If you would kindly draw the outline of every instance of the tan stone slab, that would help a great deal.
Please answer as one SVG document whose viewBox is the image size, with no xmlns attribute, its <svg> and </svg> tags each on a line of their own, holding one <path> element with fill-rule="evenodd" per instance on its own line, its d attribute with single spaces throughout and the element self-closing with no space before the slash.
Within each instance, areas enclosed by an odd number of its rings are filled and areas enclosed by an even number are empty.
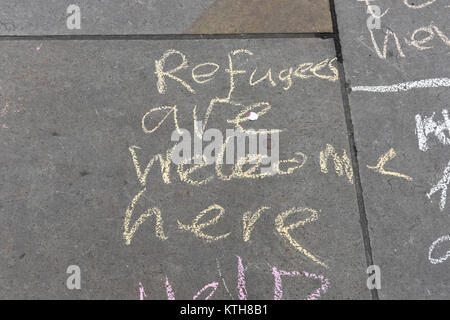
<svg viewBox="0 0 450 320">
<path fill-rule="evenodd" d="M 188 34 L 224 34 L 247 33 L 298 33 L 321 32 L 332 32 L 332 24 L 329 4 L 329 0 L 218 0 L 204 11 L 190 27 L 184 32 Z"/>
</svg>

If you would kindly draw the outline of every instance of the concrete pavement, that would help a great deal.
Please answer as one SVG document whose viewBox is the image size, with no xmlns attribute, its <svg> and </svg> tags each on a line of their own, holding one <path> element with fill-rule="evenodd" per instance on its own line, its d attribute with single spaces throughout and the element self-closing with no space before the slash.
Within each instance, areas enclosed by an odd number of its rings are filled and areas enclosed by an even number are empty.
<svg viewBox="0 0 450 320">
<path fill-rule="evenodd" d="M 212 294 L 211 299 L 447 299 L 450 280 L 446 272 L 448 240 L 446 189 L 448 160 L 446 111 L 449 94 L 446 70 L 449 62 L 448 4 L 438 0 L 413 4 L 409 1 L 371 1 L 380 8 L 380 24 L 369 29 L 367 7 L 365 1 L 299 1 L 296 6 L 284 1 L 255 3 L 239 1 L 79 1 L 81 29 L 67 29 L 68 3 L 45 0 L 37 2 L 10 1 L 0 4 L 0 59 L 2 76 L 0 80 L 0 162 L 0 255 L 0 297 L 4 299 L 138 299 L 143 289 L 147 299 L 200 299 Z M 279 170 L 274 176 L 263 176 L 255 163 L 194 166 L 173 163 L 168 152 L 174 145 L 171 136 L 181 128 L 195 136 L 194 120 L 224 135 L 229 128 L 279 131 Z M 366 270 L 371 263 L 381 268 L 381 290 L 368 290 Z M 81 290 L 69 290 L 66 285 L 68 265 L 80 266 Z M 276 134 L 266 143 L 271 152 L 277 149 Z M 260 116 L 254 122 L 245 118 L 250 111 Z"/>
</svg>

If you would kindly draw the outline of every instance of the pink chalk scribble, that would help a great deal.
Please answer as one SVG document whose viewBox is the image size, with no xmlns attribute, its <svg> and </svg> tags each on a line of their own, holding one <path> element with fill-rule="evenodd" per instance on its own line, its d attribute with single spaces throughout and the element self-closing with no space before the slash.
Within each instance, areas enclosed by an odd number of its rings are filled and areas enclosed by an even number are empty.
<svg viewBox="0 0 450 320">
<path fill-rule="evenodd" d="M 317 300 L 321 295 L 320 291 L 322 291 L 324 295 L 327 292 L 329 284 L 329 280 L 322 275 L 318 275 L 311 273 L 306 272 L 304 271 L 303 273 L 307 278 L 320 279 L 322 284 L 321 287 L 316 289 L 316 291 L 315 291 L 306 298 L 306 300 Z"/>
<path fill-rule="evenodd" d="M 321 290 L 324 295 L 327 292 L 329 284 L 329 280 L 322 275 L 317 275 L 312 273 L 304 272 L 301 273 L 297 271 L 288 272 L 283 270 L 278 270 L 275 266 L 271 269 L 275 279 L 274 300 L 281 300 L 283 295 L 282 285 L 282 281 L 281 276 L 304 276 L 307 278 L 319 279 L 322 283 L 321 287 L 317 288 L 314 292 L 307 296 L 306 300 L 317 300 L 321 295 Z"/>
<path fill-rule="evenodd" d="M 170 284 L 167 275 L 166 277 L 166 282 L 165 280 L 166 289 L 168 300 L 175 300 L 175 296 L 172 288 Z"/>
<path fill-rule="evenodd" d="M 140 300 L 144 300 L 144 297 L 148 297 L 147 296 L 145 292 L 145 290 L 141 282 L 139 282 L 139 288 L 140 296 Z"/>
<path fill-rule="evenodd" d="M 210 293 L 205 299 L 205 300 L 209 300 L 214 294 L 216 291 L 219 284 L 218 282 L 213 282 L 209 284 L 208 284 L 199 291 L 198 292 L 195 296 L 194 294 L 193 300 L 197 300 L 197 299 L 203 292 L 209 288 L 213 288 L 212 289 Z"/>
<path fill-rule="evenodd" d="M 283 297 L 283 289 L 282 278 L 283 276 L 294 277 L 303 277 L 306 279 L 311 279 L 320 280 L 321 284 L 320 287 L 316 288 L 313 292 L 306 296 L 305 300 L 317 300 L 327 292 L 329 288 L 329 280 L 324 275 L 311 273 L 304 271 L 289 271 L 281 270 L 274 266 L 272 266 L 272 273 L 274 277 L 274 300 L 281 300 Z M 247 300 L 248 293 L 246 288 L 245 271 L 244 265 L 241 257 L 236 255 L 238 261 L 237 270 L 238 271 L 237 278 L 237 282 L 238 300 Z M 210 300 L 216 292 L 219 286 L 219 282 L 215 281 L 206 285 L 193 296 L 193 300 L 199 299 L 202 295 L 205 296 L 204 300 Z M 174 291 L 170 283 L 167 274 L 165 277 L 165 282 L 166 292 L 168 300 L 176 300 L 175 297 Z M 141 282 L 139 282 L 139 292 L 140 300 L 144 300 L 147 295 Z M 219 275 L 223 280 L 219 264 L 218 265 Z M 228 291 L 224 282 L 225 290 L 231 295 Z"/>
<path fill-rule="evenodd" d="M 241 257 L 239 256 L 237 256 L 238 260 L 238 283 L 237 290 L 238 288 L 239 297 L 238 295 L 239 300 L 247 300 L 247 294 L 244 269 Z"/>
</svg>

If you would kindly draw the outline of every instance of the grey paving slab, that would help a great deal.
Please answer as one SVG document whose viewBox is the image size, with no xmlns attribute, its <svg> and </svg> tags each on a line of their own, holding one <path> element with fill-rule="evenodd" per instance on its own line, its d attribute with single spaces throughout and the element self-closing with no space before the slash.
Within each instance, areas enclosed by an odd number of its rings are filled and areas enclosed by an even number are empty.
<svg viewBox="0 0 450 320">
<path fill-rule="evenodd" d="M 148 299 L 166 299 L 166 276 L 177 299 L 191 299 L 205 285 L 218 282 L 213 299 L 228 299 L 246 295 L 250 299 L 301 299 L 318 297 L 325 299 L 371 298 L 366 286 L 366 265 L 351 168 L 342 154 L 349 155 L 339 82 L 335 79 L 334 41 L 314 39 L 259 40 L 132 41 L 3 41 L 0 49 L 1 77 L 0 231 L 0 298 L 79 298 L 139 298 L 139 282 L 144 288 Z M 165 154 L 176 143 L 169 140 L 175 128 L 173 109 L 161 109 L 171 113 L 148 112 L 161 106 L 176 107 L 179 127 L 193 132 L 193 110 L 195 105 L 201 120 L 214 97 L 222 98 L 210 114 L 207 127 L 222 130 L 235 127 L 230 121 L 246 106 L 262 103 L 266 110 L 257 121 L 241 123 L 244 128 L 284 130 L 280 133 L 280 159 L 293 159 L 281 165 L 282 173 L 256 180 L 239 174 L 236 166 L 223 165 L 223 176 L 235 173 L 232 179 L 223 179 L 211 164 L 185 175 L 178 174 L 181 168 L 172 163 L 164 176 L 157 159 L 146 179 L 139 181 L 130 149 L 134 151 L 142 174 L 154 155 Z M 203 210 L 219 206 L 225 210 L 218 221 L 201 230 L 180 230 L 179 222 L 188 227 Z M 166 77 L 159 87 L 154 63 L 167 54 L 162 71 L 168 71 L 181 65 L 182 53 L 186 58 L 186 67 L 174 72 L 191 90 L 174 78 Z M 244 242 L 243 216 L 246 211 L 254 212 L 267 206 Z M 78 265 L 81 270 L 81 290 L 67 290 L 68 265 Z M 218 65 L 216 74 L 196 78 L 201 84 L 192 79 L 192 68 L 208 62 Z M 155 207 L 161 212 L 160 230 L 155 232 L 155 216 L 137 218 Z M 267 79 L 252 86 L 248 80 L 255 69 L 254 82 L 271 68 L 273 84 Z M 275 285 L 274 268 L 294 273 L 282 276 L 283 291 Z M 212 73 L 216 65 L 211 64 L 194 69 L 194 75 Z M 219 209 L 206 212 L 198 223 L 205 223 L 218 214 Z M 330 158 L 321 167 L 320 154 L 328 146 Z M 231 96 L 229 55 L 235 71 Z M 283 223 L 291 229 L 283 229 L 280 213 L 293 210 Z M 223 239 L 212 238 L 207 243 L 200 232 Z M 291 67 L 298 74 L 286 80 Z M 132 236 L 126 237 L 139 222 L 143 221 Z M 207 184 L 197 185 L 193 182 L 208 178 Z"/>
<path fill-rule="evenodd" d="M 369 226 L 374 263 L 381 267 L 382 285 L 379 294 L 381 299 L 448 299 L 450 290 L 447 255 L 450 224 L 448 204 L 441 210 L 440 205 L 441 197 L 446 194 L 442 187 L 446 183 L 441 180 L 450 158 L 450 153 L 447 145 L 448 129 L 444 124 L 441 131 L 437 125 L 444 122 L 443 110 L 448 109 L 450 94 L 448 83 L 450 60 L 450 29 L 448 24 L 450 11 L 448 1 L 432 1 L 372 1 L 371 5 L 379 5 L 381 17 L 380 29 L 369 29 L 366 22 L 369 17 L 365 3 L 356 1 L 336 1 L 339 28 L 348 87 L 352 90 L 349 95 L 364 196 Z M 429 194 L 440 181 L 441 188 Z M 385 50 L 384 45 L 386 34 L 388 40 Z M 425 137 L 428 150 L 424 147 Z"/>
<path fill-rule="evenodd" d="M 35 35 L 118 34 L 174 34 L 265 33 L 332 32 L 332 26 L 328 0 L 301 0 L 297 1 L 277 0 L 242 1 L 232 0 L 98 0 L 94 1 L 84 0 L 76 1 L 44 0 L 33 1 L 25 0 L 4 0 L 0 5 L 0 35 Z M 72 28 L 77 25 L 76 20 L 79 15 L 79 28 Z M 69 7 L 72 5 L 76 4 L 77 8 Z M 67 25 L 68 20 L 70 29 Z"/>
<path fill-rule="evenodd" d="M 192 25 L 185 33 L 203 34 L 254 33 L 290 33 L 325 32 L 333 32 L 331 16 L 329 6 L 329 1 L 325 0 L 302 0 L 298 1 L 282 0 L 219 0 L 207 9 Z"/>
</svg>

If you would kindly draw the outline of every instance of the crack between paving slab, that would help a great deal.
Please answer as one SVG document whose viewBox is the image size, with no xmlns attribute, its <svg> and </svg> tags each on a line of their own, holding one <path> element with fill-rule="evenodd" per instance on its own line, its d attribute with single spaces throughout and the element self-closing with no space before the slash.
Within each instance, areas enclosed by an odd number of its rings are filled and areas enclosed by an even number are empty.
<svg viewBox="0 0 450 320">
<path fill-rule="evenodd" d="M 234 39 L 273 39 L 284 38 L 282 39 L 296 38 L 305 39 L 303 38 L 324 39 L 334 38 L 334 34 L 326 32 L 317 32 L 315 33 L 276 33 L 270 34 L 266 33 L 256 34 L 163 34 L 159 35 L 151 34 L 126 34 L 122 35 L 118 34 L 104 35 L 95 34 L 89 35 L 13 35 L 0 35 L 0 41 L 31 40 L 211 40 Z"/>
<path fill-rule="evenodd" d="M 357 155 L 357 151 L 354 134 L 354 129 L 352 119 L 348 93 L 347 88 L 345 71 L 343 61 L 342 51 L 334 0 L 330 0 L 330 8 L 333 25 L 335 49 L 337 57 L 340 77 L 341 91 L 349 143 L 355 182 L 355 188 L 360 218 L 360 222 L 365 251 L 367 266 L 374 265 L 373 260 L 372 251 L 368 226 L 368 221 L 365 208 L 362 186 L 360 176 L 359 165 Z M 377 289 L 371 289 L 372 300 L 379 300 L 379 297 Z"/>
</svg>

